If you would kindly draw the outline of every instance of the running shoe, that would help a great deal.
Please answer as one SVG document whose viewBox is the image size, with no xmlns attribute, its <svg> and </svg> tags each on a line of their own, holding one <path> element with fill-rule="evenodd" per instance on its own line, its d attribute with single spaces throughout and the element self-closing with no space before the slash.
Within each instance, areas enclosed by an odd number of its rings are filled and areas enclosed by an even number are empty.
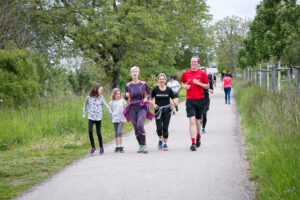
<svg viewBox="0 0 300 200">
<path fill-rule="evenodd" d="M 148 153 L 148 151 L 146 145 L 143 145 L 142 151 L 144 154 Z"/>
<path fill-rule="evenodd" d="M 162 149 L 163 145 L 162 147 L 163 143 L 162 140 L 159 140 L 158 147 L 160 149 Z"/>
<path fill-rule="evenodd" d="M 124 152 L 123 147 L 119 147 L 119 152 L 122 153 Z"/>
<path fill-rule="evenodd" d="M 196 145 L 194 144 L 192 144 L 190 148 L 191 151 L 196 151 Z"/>
<path fill-rule="evenodd" d="M 172 111 L 172 115 L 175 115 L 175 111 Z"/>
<path fill-rule="evenodd" d="M 163 146 L 163 150 L 166 151 L 168 150 L 168 148 L 167 144 L 164 144 Z"/>
<path fill-rule="evenodd" d="M 205 128 L 202 128 L 202 133 L 205 134 L 206 134 Z"/>
<path fill-rule="evenodd" d="M 104 154 L 104 149 L 102 148 L 99 149 L 99 153 L 100 155 Z"/>
<path fill-rule="evenodd" d="M 199 148 L 201 144 L 201 140 L 200 139 L 196 139 L 196 148 Z"/>
<path fill-rule="evenodd" d="M 94 154 L 96 150 L 96 148 L 91 148 L 90 153 L 91 155 L 95 155 Z"/>
<path fill-rule="evenodd" d="M 143 151 L 143 145 L 140 145 L 139 150 L 138 149 L 137 153 L 142 153 Z"/>
<path fill-rule="evenodd" d="M 227 103 L 230 104 L 230 102 Z"/>
<path fill-rule="evenodd" d="M 119 150 L 119 147 L 115 147 L 114 153 L 115 152 L 116 154 Z"/>
</svg>

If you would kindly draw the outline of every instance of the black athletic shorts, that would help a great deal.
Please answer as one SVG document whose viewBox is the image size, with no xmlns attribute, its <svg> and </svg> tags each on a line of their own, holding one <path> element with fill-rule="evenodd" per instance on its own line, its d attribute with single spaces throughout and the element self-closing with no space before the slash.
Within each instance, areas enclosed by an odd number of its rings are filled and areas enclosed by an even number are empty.
<svg viewBox="0 0 300 200">
<path fill-rule="evenodd" d="M 179 94 L 177 93 L 178 94 L 174 94 L 175 99 L 176 98 L 179 98 Z"/>
<path fill-rule="evenodd" d="M 198 119 L 200 120 L 205 107 L 205 103 L 204 99 L 187 99 L 186 102 L 186 107 L 187 117 L 190 117 L 195 116 L 197 120 Z"/>
</svg>

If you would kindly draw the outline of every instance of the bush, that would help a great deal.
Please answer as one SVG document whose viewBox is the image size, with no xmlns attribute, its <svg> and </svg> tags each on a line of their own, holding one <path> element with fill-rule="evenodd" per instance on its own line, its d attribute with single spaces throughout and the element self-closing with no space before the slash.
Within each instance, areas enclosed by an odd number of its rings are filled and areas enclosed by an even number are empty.
<svg viewBox="0 0 300 200">
<path fill-rule="evenodd" d="M 35 99 L 39 95 L 40 89 L 40 78 L 38 74 L 38 68 L 43 69 L 40 62 L 38 67 L 32 60 L 28 52 L 24 50 L 14 48 L 10 50 L 0 50 L 0 99 L 2 99 L 2 105 L 17 106 L 21 104 L 26 103 Z"/>
</svg>

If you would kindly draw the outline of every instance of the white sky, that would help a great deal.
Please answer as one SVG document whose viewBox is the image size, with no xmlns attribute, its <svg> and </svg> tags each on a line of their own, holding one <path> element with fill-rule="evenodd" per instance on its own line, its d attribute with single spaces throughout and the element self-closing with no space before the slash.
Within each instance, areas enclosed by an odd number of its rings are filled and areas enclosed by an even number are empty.
<svg viewBox="0 0 300 200">
<path fill-rule="evenodd" d="M 249 18 L 253 19 L 256 14 L 256 6 L 262 1 L 260 0 L 206 0 L 206 2 L 209 7 L 210 12 L 213 16 L 213 20 L 215 21 L 220 20 L 227 16 L 230 16 L 235 15 L 242 18 Z"/>
</svg>

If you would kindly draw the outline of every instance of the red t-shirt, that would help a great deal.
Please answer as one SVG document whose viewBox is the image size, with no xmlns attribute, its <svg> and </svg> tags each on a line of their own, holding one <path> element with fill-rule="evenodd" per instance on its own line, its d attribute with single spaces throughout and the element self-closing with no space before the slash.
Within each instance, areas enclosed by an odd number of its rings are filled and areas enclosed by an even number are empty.
<svg viewBox="0 0 300 200">
<path fill-rule="evenodd" d="M 204 71 L 197 69 L 196 71 L 190 70 L 183 72 L 182 76 L 180 81 L 185 84 L 188 83 L 186 84 L 190 85 L 190 89 L 187 90 L 186 97 L 188 99 L 199 99 L 204 98 L 204 94 L 203 89 L 202 87 L 194 83 L 193 84 L 193 79 L 197 79 L 200 82 L 206 84 L 208 84 L 208 77 L 206 73 Z"/>
<path fill-rule="evenodd" d="M 227 77 L 227 76 L 223 78 L 224 88 L 231 87 L 231 83 L 232 81 L 231 77 Z"/>
</svg>

